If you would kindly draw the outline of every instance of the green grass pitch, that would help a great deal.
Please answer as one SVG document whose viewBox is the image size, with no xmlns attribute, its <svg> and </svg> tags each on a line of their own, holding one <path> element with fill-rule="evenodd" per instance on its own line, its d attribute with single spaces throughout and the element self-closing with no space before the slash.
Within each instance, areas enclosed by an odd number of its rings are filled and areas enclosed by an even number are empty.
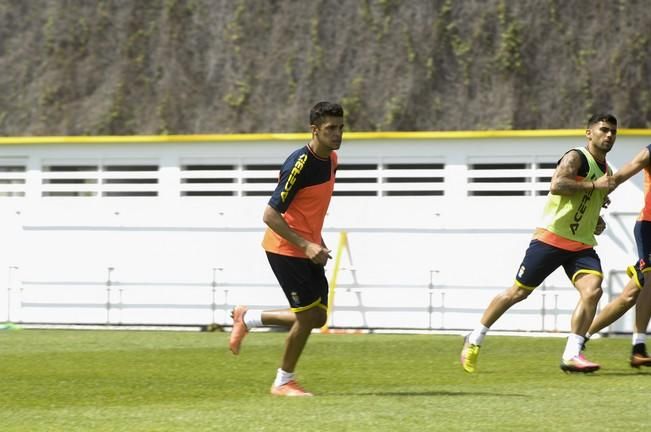
<svg viewBox="0 0 651 432">
<path fill-rule="evenodd" d="M 557 338 L 509 337 L 492 334 L 487 337 L 480 356 L 478 373 L 470 376 L 462 371 L 457 360 L 463 339 L 459 336 L 435 335 L 387 335 L 313 334 L 297 370 L 300 382 L 317 397 L 295 399 L 274 397 L 268 394 L 284 343 L 285 333 L 252 333 L 245 339 L 241 355 L 233 356 L 227 349 L 228 333 L 62 330 L 0 331 L 0 431 L 228 431 L 375 431 L 619 431 L 640 428 L 651 423 L 646 407 L 651 387 L 651 369 L 633 370 L 626 363 L 630 347 L 628 338 L 605 338 L 589 342 L 588 357 L 602 364 L 603 370 L 589 375 L 566 375 L 557 368 L 565 340 Z"/>
</svg>

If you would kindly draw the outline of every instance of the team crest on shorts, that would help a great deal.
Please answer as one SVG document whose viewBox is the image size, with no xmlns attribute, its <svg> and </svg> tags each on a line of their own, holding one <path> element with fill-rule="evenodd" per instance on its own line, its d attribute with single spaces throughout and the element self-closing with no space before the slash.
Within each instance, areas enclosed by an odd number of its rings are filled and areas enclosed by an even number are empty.
<svg viewBox="0 0 651 432">
<path fill-rule="evenodd" d="M 518 275 L 518 276 L 520 279 L 523 275 L 525 271 L 525 267 L 526 266 L 522 265 L 519 270 Z"/>
<path fill-rule="evenodd" d="M 300 304 L 300 298 L 297 292 L 291 292 L 291 296 L 294 303 L 296 304 Z"/>
</svg>

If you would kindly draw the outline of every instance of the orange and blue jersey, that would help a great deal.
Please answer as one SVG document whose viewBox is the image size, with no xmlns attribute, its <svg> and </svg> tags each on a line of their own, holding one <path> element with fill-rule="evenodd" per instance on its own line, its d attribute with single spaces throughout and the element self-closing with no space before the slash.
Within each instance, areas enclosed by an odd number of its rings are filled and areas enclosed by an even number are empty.
<svg viewBox="0 0 651 432">
<path fill-rule="evenodd" d="M 643 288 L 647 272 L 651 272 L 651 165 L 647 165 L 644 169 L 644 205 L 636 221 L 634 228 L 634 236 L 638 253 L 638 260 L 634 266 L 627 268 L 627 274 L 632 277 L 637 286 Z M 651 162 L 651 143 L 646 147 L 649 154 L 649 159 Z"/>
<path fill-rule="evenodd" d="M 638 217 L 639 221 L 651 221 L 651 165 L 647 165 L 644 169 L 644 206 L 641 211 Z M 651 143 L 646 147 L 650 154 L 650 161 L 651 159 Z"/>
<path fill-rule="evenodd" d="M 322 244 L 322 228 L 334 187 L 337 164 L 337 154 L 332 152 L 329 158 L 325 159 L 318 156 L 306 145 L 292 153 L 282 165 L 279 175 L 279 182 L 268 203 L 272 208 L 281 213 L 290 228 L 306 240 L 318 244 Z M 263 248 L 268 252 L 288 256 L 305 258 L 303 251 L 267 227 L 262 243 Z"/>
</svg>

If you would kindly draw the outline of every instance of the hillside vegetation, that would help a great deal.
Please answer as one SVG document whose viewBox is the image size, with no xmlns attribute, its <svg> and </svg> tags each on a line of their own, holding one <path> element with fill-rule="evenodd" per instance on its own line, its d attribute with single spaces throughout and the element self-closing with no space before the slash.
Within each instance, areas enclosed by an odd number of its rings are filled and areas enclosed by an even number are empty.
<svg viewBox="0 0 651 432">
<path fill-rule="evenodd" d="M 322 99 L 341 101 L 347 113 L 347 129 L 357 131 L 382 131 L 582 128 L 589 113 L 610 109 L 620 118 L 620 127 L 651 128 L 651 8 L 647 0 L 511 0 L 306 0 L 0 0 L 0 135 L 196 134 L 306 131 L 309 106 Z"/>
</svg>

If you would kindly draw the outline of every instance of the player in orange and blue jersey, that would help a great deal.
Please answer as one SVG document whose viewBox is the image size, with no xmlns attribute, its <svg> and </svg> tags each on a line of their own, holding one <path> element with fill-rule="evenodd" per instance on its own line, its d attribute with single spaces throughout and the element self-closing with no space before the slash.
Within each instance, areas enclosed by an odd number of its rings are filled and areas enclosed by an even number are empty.
<svg viewBox="0 0 651 432">
<path fill-rule="evenodd" d="M 265 233 L 262 243 L 272 269 L 290 305 L 290 309 L 271 311 L 250 310 L 245 306 L 236 306 L 232 312 L 233 327 L 229 343 L 232 353 L 238 354 L 243 339 L 251 328 L 263 325 L 277 325 L 290 327 L 281 364 L 271 389 L 272 394 L 280 396 L 313 396 L 297 383 L 295 377 L 296 365 L 312 330 L 323 326 L 327 321 L 328 287 L 324 267 L 330 257 L 330 252 L 322 239 L 322 228 L 334 187 L 338 150 L 341 146 L 344 125 L 343 120 L 343 109 L 339 104 L 328 102 L 319 102 L 310 110 L 310 121 L 312 137 L 307 145 L 293 152 L 286 160 L 280 169 L 279 182 L 264 211 L 263 220 L 268 227 Z"/>
<path fill-rule="evenodd" d="M 651 316 L 651 277 L 646 277 L 647 273 L 651 272 L 651 143 L 643 149 L 629 162 L 614 174 L 617 186 L 640 171 L 644 170 L 644 205 L 634 226 L 634 232 L 638 253 L 638 260 L 636 264 L 628 267 L 627 273 L 631 278 L 621 294 L 604 307 L 596 317 L 589 330 L 587 337 L 596 333 L 614 322 L 634 305 L 636 305 L 635 314 L 634 332 L 632 336 L 632 350 L 630 361 L 631 367 L 651 366 L 651 360 L 646 349 L 646 333 Z"/>
<path fill-rule="evenodd" d="M 561 359 L 560 368 L 567 372 L 591 372 L 599 369 L 599 365 L 586 359 L 581 352 L 586 333 L 595 315 L 598 302 L 602 293 L 601 284 L 603 277 L 599 258 L 593 248 L 596 244 L 595 235 L 600 233 L 605 227 L 599 213 L 601 208 L 607 201 L 607 194 L 615 188 L 615 182 L 606 163 L 606 155 L 615 144 L 617 129 L 617 119 L 609 114 L 596 114 L 589 119 L 586 130 L 587 146 L 573 149 L 565 153 L 559 161 L 552 178 L 544 214 L 544 221 L 536 231 L 517 273 L 513 286 L 494 297 L 483 314 L 476 328 L 466 336 L 461 354 L 461 363 L 464 370 L 470 373 L 475 372 L 481 344 L 490 327 L 513 305 L 525 299 L 551 273 L 562 266 L 580 295 L 579 301 L 572 315 L 571 330 Z"/>
</svg>

